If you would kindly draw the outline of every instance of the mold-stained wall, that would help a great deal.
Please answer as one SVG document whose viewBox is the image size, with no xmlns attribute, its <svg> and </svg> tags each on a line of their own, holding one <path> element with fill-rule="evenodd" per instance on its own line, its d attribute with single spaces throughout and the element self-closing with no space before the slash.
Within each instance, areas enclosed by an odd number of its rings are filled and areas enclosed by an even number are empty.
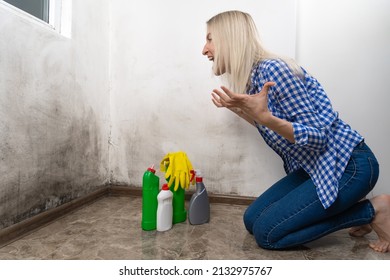
<svg viewBox="0 0 390 280">
<path fill-rule="evenodd" d="M 239 9 L 250 13 L 256 22 L 265 46 L 274 52 L 295 58 L 321 81 L 342 117 L 365 136 L 381 163 L 381 175 L 374 193 L 388 192 L 390 156 L 386 141 L 390 138 L 388 100 L 386 92 L 389 73 L 389 18 L 385 12 L 389 7 L 388 0 L 347 0 L 341 4 L 335 0 L 320 1 L 288 0 L 217 0 L 213 1 L 151 0 L 136 1 L 120 0 L 85 0 L 72 2 L 71 38 L 64 37 L 43 24 L 19 14 L 0 2 L 0 175 L 0 229 L 92 192 L 109 183 L 114 183 L 141 187 L 143 173 L 149 165 L 155 164 L 162 183 L 164 174 L 159 171 L 159 164 L 165 154 L 180 150 L 186 151 L 195 168 L 202 170 L 206 187 L 213 193 L 257 196 L 284 175 L 281 160 L 264 142 L 256 129 L 224 109 L 218 109 L 211 103 L 210 92 L 224 83 L 211 74 L 211 64 L 201 53 L 205 40 L 207 19 L 219 12 L 232 9 Z"/>
<path fill-rule="evenodd" d="M 0 194 L 0 229 L 89 193 L 106 184 L 108 175 L 109 99 L 108 65 L 109 31 L 108 1 L 73 1 L 72 16 L 72 38 L 64 37 L 44 24 L 11 9 L 4 4 L 0 4 Z"/>
</svg>

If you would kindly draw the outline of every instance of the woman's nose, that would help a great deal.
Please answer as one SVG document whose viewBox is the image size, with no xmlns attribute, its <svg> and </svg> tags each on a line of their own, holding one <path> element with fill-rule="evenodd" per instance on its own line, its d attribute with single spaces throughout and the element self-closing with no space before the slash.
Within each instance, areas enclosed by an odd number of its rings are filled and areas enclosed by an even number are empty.
<svg viewBox="0 0 390 280">
<path fill-rule="evenodd" d="M 207 55 L 208 50 L 207 45 L 208 44 L 206 44 L 203 49 L 202 51 L 202 55 Z"/>
</svg>

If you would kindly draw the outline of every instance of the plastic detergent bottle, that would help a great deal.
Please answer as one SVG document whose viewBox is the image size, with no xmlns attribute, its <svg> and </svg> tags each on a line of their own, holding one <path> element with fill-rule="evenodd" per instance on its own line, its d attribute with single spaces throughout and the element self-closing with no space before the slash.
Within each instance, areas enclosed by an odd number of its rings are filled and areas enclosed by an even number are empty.
<svg viewBox="0 0 390 280">
<path fill-rule="evenodd" d="M 180 223 L 186 221 L 187 217 L 187 212 L 185 206 L 185 190 L 179 185 L 178 189 L 175 192 L 174 187 L 174 182 L 170 187 L 171 192 L 172 190 L 173 196 L 173 224 Z M 195 175 L 193 170 L 191 170 L 191 174 L 192 176 L 190 179 L 191 182 L 193 180 Z"/>
<path fill-rule="evenodd" d="M 175 192 L 174 187 L 174 183 L 170 188 L 173 194 L 173 224 L 180 223 L 186 221 L 187 217 L 187 212 L 185 208 L 185 190 L 179 186 L 179 187 Z"/>
<path fill-rule="evenodd" d="M 192 196 L 189 204 L 188 215 L 189 222 L 193 225 L 197 225 L 209 222 L 210 218 L 210 206 L 207 191 L 204 185 L 202 176 L 200 170 L 195 171 L 196 175 L 196 191 Z"/>
<path fill-rule="evenodd" d="M 173 198 L 173 195 L 169 188 L 167 184 L 164 184 L 160 192 L 157 197 L 158 204 L 157 213 L 157 231 L 164 231 L 168 230 L 172 228 L 173 210 L 172 202 Z"/>
<path fill-rule="evenodd" d="M 158 201 L 157 203 L 157 198 L 159 191 L 159 177 L 155 174 L 156 170 L 155 170 L 153 165 L 148 168 L 145 172 L 143 176 L 142 193 L 142 219 L 141 226 L 143 230 L 156 230 L 156 224 L 157 218 L 156 220 Z"/>
</svg>

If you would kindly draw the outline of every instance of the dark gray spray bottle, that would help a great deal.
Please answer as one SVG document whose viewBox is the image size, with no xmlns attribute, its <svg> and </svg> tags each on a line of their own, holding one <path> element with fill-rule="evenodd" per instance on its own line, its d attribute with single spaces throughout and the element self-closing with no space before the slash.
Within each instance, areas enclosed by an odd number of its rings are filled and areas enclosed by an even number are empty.
<svg viewBox="0 0 390 280">
<path fill-rule="evenodd" d="M 197 225 L 201 224 L 208 223 L 210 219 L 210 206 L 207 191 L 204 185 L 202 176 L 200 171 L 196 169 L 195 173 L 196 185 L 196 191 L 192 196 L 189 204 L 188 217 L 190 224 Z"/>
</svg>

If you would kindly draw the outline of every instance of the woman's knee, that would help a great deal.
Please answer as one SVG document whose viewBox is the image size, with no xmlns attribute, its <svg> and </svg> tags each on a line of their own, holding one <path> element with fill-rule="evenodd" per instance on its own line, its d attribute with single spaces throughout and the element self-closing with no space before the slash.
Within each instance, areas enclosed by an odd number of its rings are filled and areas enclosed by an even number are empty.
<svg viewBox="0 0 390 280">
<path fill-rule="evenodd" d="M 275 249 L 272 244 L 272 239 L 270 235 L 270 232 L 272 232 L 272 225 L 267 222 L 266 220 L 260 218 L 255 221 L 252 227 L 253 235 L 259 247 L 266 249 Z"/>
<path fill-rule="evenodd" d="M 266 207 L 264 203 L 264 200 L 261 199 L 262 196 L 258 198 L 248 206 L 244 213 L 243 218 L 244 224 L 247 230 L 252 234 L 253 230 L 252 228 L 257 219 L 262 213 Z"/>
<path fill-rule="evenodd" d="M 252 234 L 252 229 L 255 219 L 255 218 L 251 212 L 250 207 L 248 207 L 244 213 L 243 218 L 244 225 L 248 232 Z"/>
</svg>

